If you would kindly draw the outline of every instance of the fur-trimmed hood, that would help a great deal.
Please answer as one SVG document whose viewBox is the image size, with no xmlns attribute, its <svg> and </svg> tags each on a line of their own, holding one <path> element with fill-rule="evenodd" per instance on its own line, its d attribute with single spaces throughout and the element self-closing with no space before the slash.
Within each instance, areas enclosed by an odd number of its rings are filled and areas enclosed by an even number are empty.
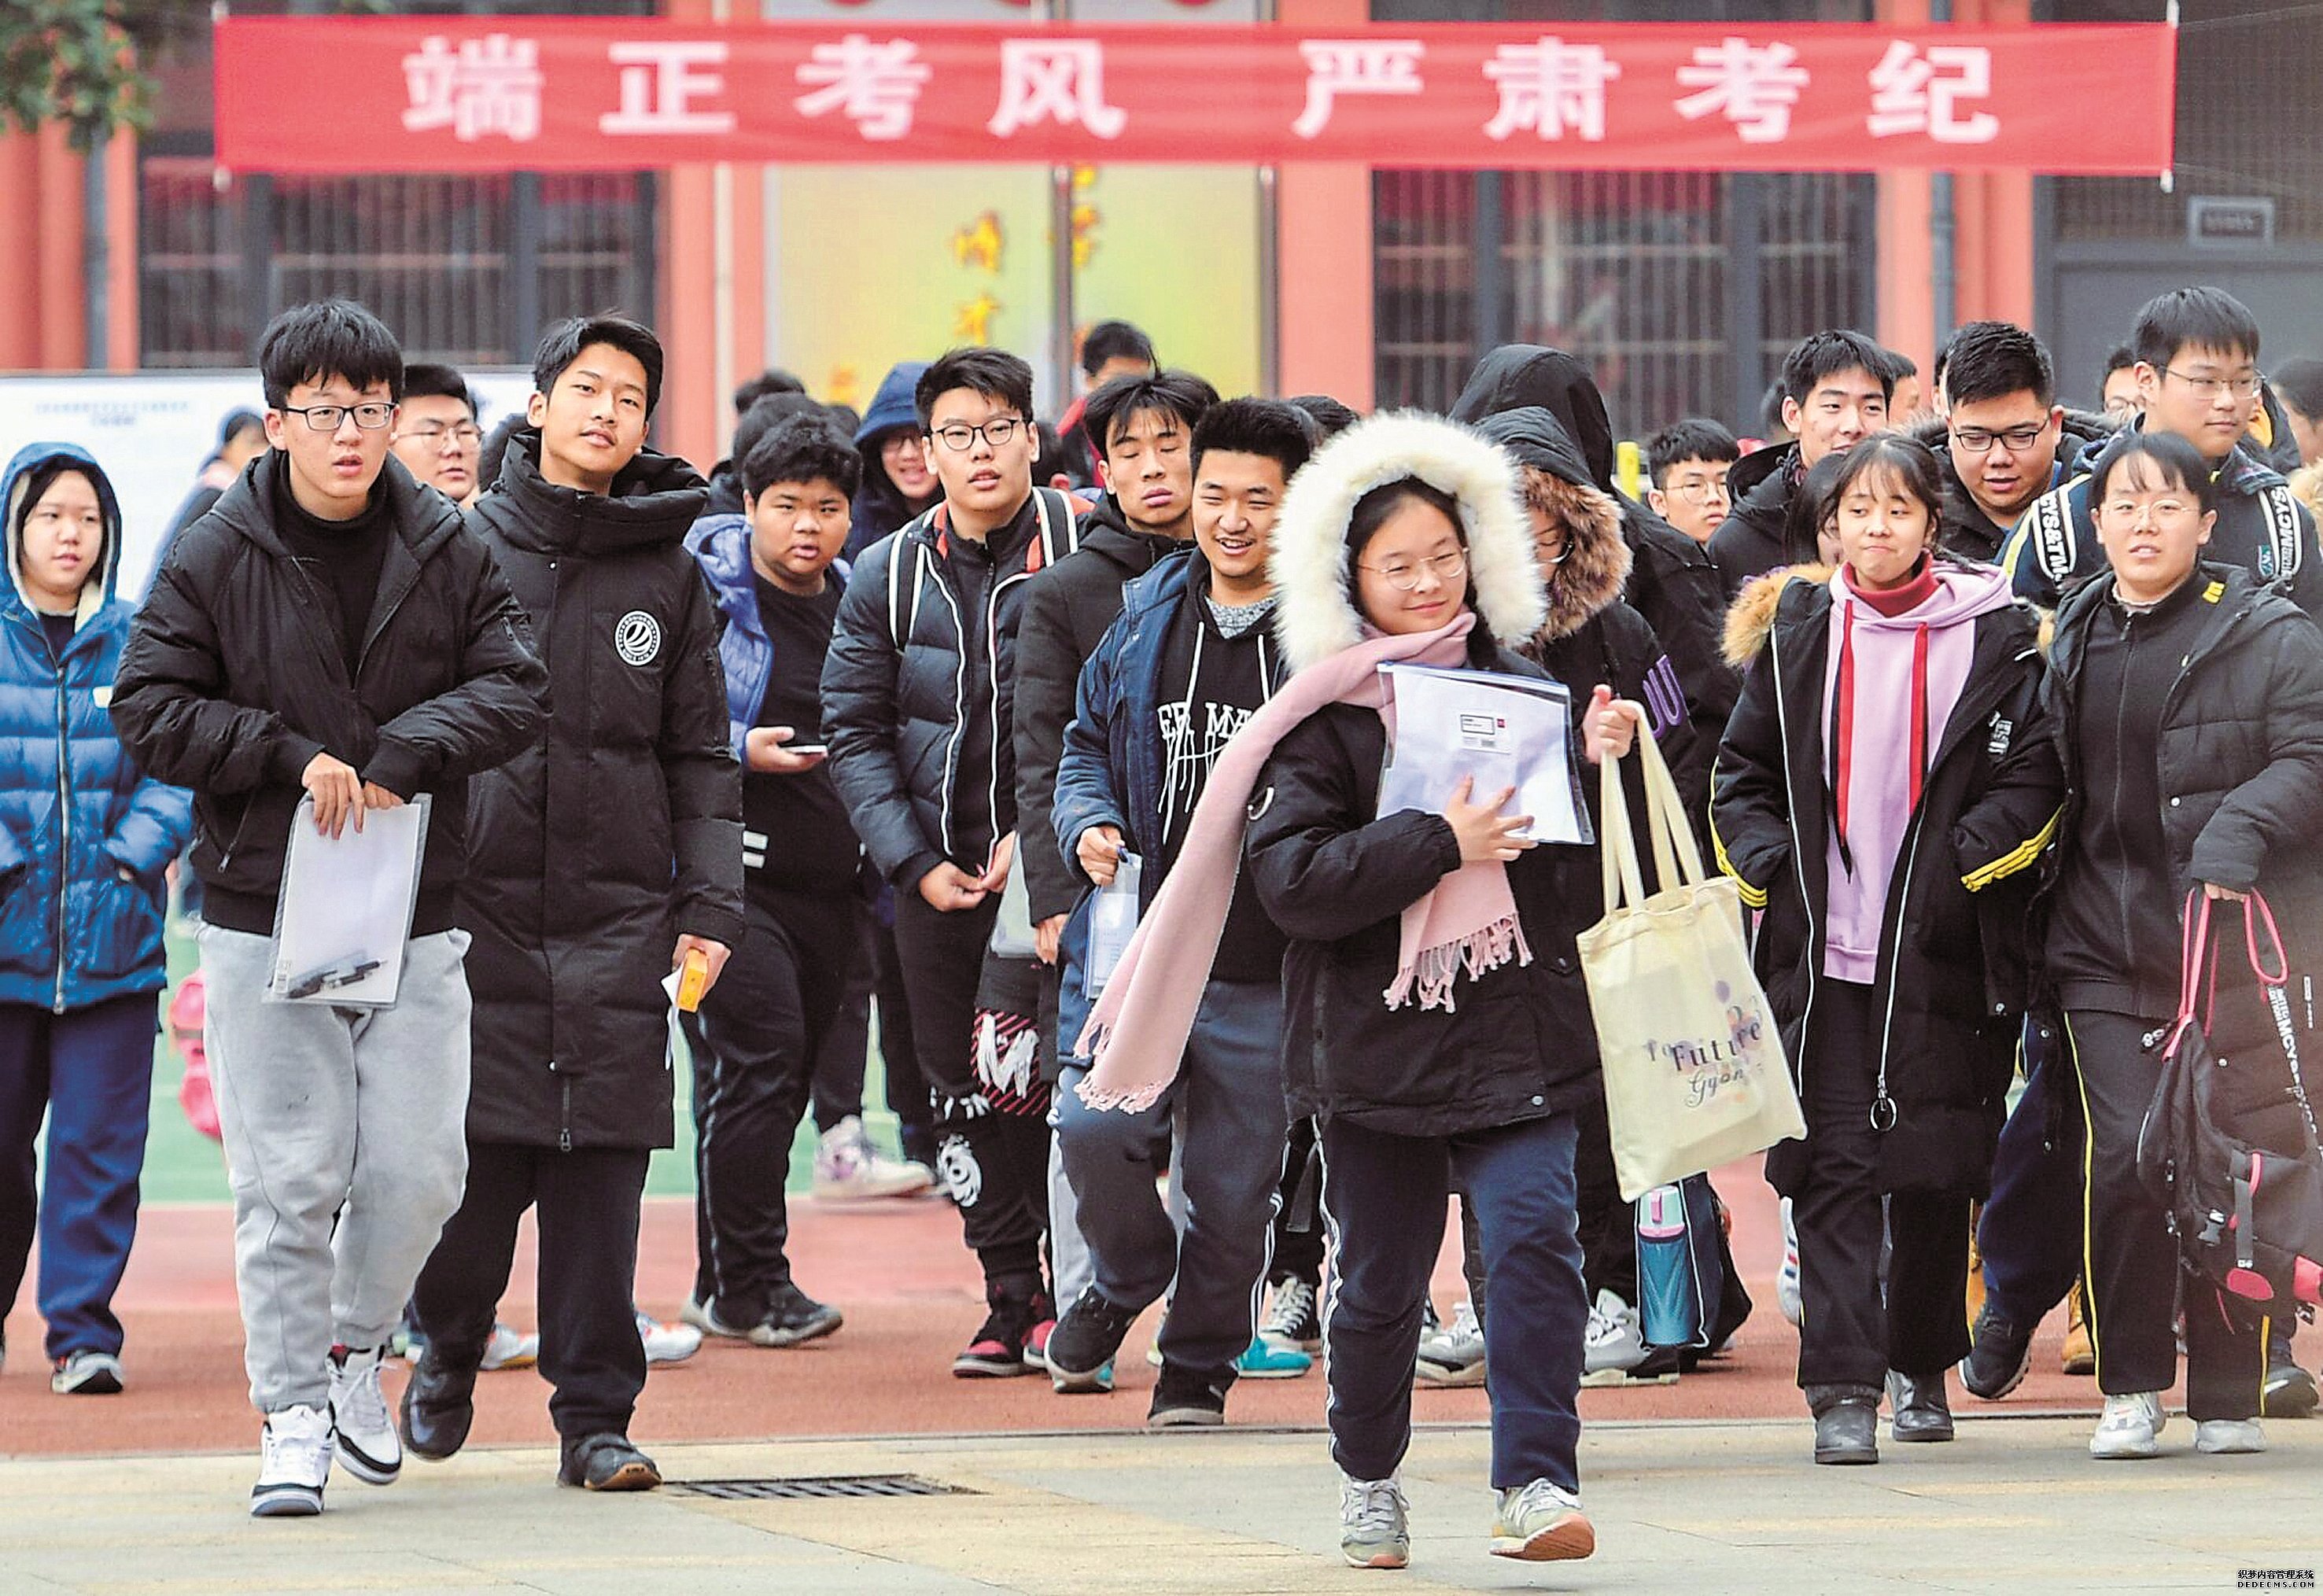
<svg viewBox="0 0 2323 1596">
<path fill-rule="evenodd" d="M 1749 580 L 1741 588 L 1727 611 L 1722 648 L 1728 664 L 1739 670 L 1747 670 L 1762 649 L 1773 627 L 1783 592 L 1792 581 L 1804 581 L 1818 585 L 1828 583 L 1837 567 L 1822 564 L 1780 567 Z"/>
<path fill-rule="evenodd" d="M 1407 476 L 1417 477 L 1456 500 L 1467 544 L 1471 605 L 1492 633 L 1504 643 L 1525 639 L 1540 628 L 1547 610 L 1525 516 L 1518 500 L 1518 473 L 1510 455 L 1472 429 L 1423 412 L 1395 411 L 1377 415 L 1346 429 L 1319 449 L 1291 482 L 1273 537 L 1269 571 L 1280 598 L 1274 619 L 1275 636 L 1292 671 L 1303 670 L 1363 640 L 1366 628 L 1353 596 L 1346 533 L 1354 503 L 1372 490 Z"/>
<path fill-rule="evenodd" d="M 1478 424 L 1477 430 L 1506 450 L 1530 476 L 1520 479 L 1520 501 L 1529 509 L 1538 506 L 1564 524 L 1567 541 L 1566 557 L 1547 578 L 1547 619 L 1533 639 L 1543 644 L 1571 635 L 1622 596 L 1633 559 L 1622 535 L 1621 507 L 1613 496 L 1596 486 L 1581 452 L 1551 411 L 1540 406 L 1527 406 L 1493 414 Z"/>
</svg>

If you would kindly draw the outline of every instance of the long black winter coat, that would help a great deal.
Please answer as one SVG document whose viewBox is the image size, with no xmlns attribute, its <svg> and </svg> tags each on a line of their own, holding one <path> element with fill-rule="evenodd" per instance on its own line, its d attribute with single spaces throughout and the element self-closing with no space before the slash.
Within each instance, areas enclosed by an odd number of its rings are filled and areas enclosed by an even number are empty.
<svg viewBox="0 0 2323 1596">
<path fill-rule="evenodd" d="M 1051 821 L 1066 728 L 1074 716 L 1080 670 L 1122 609 L 1124 585 L 1150 569 L 1162 555 L 1188 546 L 1173 539 L 1135 532 L 1126 526 L 1111 495 L 1082 518 L 1079 547 L 1027 584 L 1018 637 L 1013 734 L 1018 800 L 1018 867 L 1024 870 L 1031 917 L 1036 923 L 1073 910 L 1084 888 L 1065 864 Z"/>
<path fill-rule="evenodd" d="M 380 480 L 393 522 L 357 668 L 350 680 L 331 597 L 291 556 L 273 528 L 274 482 L 287 457 L 272 450 L 251 463 L 210 510 L 177 537 L 134 622 L 114 686 L 113 722 L 133 757 L 156 779 L 193 789 L 197 831 L 192 860 L 219 923 L 270 930 L 303 771 L 317 752 L 327 751 L 398 796 L 432 795 L 415 932 L 445 929 L 468 852 L 467 778 L 516 754 L 545 723 L 546 681 L 527 620 L 485 544 L 464 528 L 458 509 L 390 457 Z"/>
<path fill-rule="evenodd" d="M 2063 791 L 2052 728 L 2043 707 L 2035 616 L 2018 604 L 1978 617 L 1971 669 L 1934 755 L 1890 885 L 1873 1001 L 1887 1016 L 1880 1069 L 1896 1119 L 1881 1138 L 1878 1178 L 1881 1190 L 1987 1190 L 2032 971 L 2025 918 L 2039 856 L 2053 834 Z M 1740 883 L 1746 903 L 1765 909 L 1755 940 L 1754 959 L 1798 1079 L 1816 1069 L 1809 1022 L 1823 976 L 1830 793 L 1825 770 L 1825 687 L 1832 597 L 1827 582 L 1795 578 L 1782 587 L 1763 650 L 1752 663 L 1718 761 L 1712 819 L 1718 862 Z M 1788 1141 L 1768 1154 L 1768 1179 L 1791 1193 L 1804 1174 L 1805 1143 Z"/>
<path fill-rule="evenodd" d="M 704 499 L 702 479 L 681 460 L 641 453 L 603 497 L 551 484 L 537 471 L 538 432 L 527 428 L 511 437 L 497 486 L 468 513 L 532 618 L 557 707 L 541 739 L 472 787 L 472 864 L 462 894 L 463 923 L 474 938 L 466 962 L 474 1003 L 469 1134 L 473 1142 L 571 1148 L 669 1146 L 674 1133 L 664 980 L 680 932 L 738 946 L 743 936 L 739 768 L 730 748 L 715 604 L 683 541 Z"/>
<path fill-rule="evenodd" d="M 1409 811 L 1376 817 L 1385 735 L 1376 711 L 1334 703 L 1308 718 L 1276 744 L 1254 793 L 1244 850 L 1262 906 L 1290 940 L 1284 968 L 1286 1088 L 1291 1115 L 1339 1116 L 1381 1133 L 1436 1137 L 1481 1131 L 1571 1109 L 1602 1090 L 1594 1029 L 1575 940 L 1602 915 L 1602 892 L 1595 848 L 1542 844 L 1509 866 L 1509 880 L 1533 961 L 1458 978 L 1454 1012 L 1384 1004 L 1398 968 L 1400 913 L 1460 866 L 1457 840 L 1442 815 Z M 1502 650 L 1473 664 L 1538 678 L 1539 669 Z"/>
</svg>

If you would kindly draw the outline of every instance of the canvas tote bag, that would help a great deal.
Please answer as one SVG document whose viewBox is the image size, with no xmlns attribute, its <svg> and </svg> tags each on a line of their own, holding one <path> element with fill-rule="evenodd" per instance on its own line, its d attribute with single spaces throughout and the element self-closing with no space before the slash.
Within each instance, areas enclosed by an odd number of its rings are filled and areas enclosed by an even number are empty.
<svg viewBox="0 0 2323 1596">
<path fill-rule="evenodd" d="M 1662 890 L 1648 897 L 1617 760 L 1602 763 L 1600 830 L 1605 915 L 1577 939 L 1600 1049 L 1615 1168 L 1624 1200 L 1806 1133 L 1775 1016 L 1750 966 L 1737 884 L 1722 876 L 1707 880 L 1675 784 L 1651 737 L 1640 737 L 1637 748 L 1644 777 L 1652 844 Z"/>
</svg>

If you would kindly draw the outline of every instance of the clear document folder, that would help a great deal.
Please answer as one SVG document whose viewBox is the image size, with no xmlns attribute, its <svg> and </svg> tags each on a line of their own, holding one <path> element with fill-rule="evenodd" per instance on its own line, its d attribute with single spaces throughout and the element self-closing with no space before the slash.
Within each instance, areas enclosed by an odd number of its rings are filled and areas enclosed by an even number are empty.
<svg viewBox="0 0 2323 1596">
<path fill-rule="evenodd" d="M 1533 817 L 1527 836 L 1537 842 L 1588 843 L 1593 837 L 1572 757 L 1569 689 L 1555 681 L 1495 673 L 1389 664 L 1379 668 L 1388 677 L 1395 711 L 1395 731 L 1379 790 L 1379 814 L 1409 810 L 1440 813 L 1464 777 L 1474 777 L 1473 800 L 1483 803 L 1506 786 L 1517 789 L 1503 812 Z"/>
<path fill-rule="evenodd" d="M 398 998 L 405 948 L 413 919 L 430 807 L 429 796 L 423 794 L 400 807 L 363 811 L 363 829 L 357 832 L 351 817 L 336 839 L 317 832 L 312 797 L 303 797 L 294 815 L 277 911 L 271 978 L 265 995 L 270 1001 L 315 1003 L 344 1007 L 390 1007 Z"/>
</svg>

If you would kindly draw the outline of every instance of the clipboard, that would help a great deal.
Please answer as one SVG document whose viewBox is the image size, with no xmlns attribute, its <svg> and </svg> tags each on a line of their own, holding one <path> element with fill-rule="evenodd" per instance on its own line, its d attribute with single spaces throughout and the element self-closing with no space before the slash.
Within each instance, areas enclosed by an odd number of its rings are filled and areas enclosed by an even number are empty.
<svg viewBox="0 0 2323 1596">
<path fill-rule="evenodd" d="M 360 833 L 350 821 L 336 839 L 317 832 L 312 797 L 305 794 L 294 812 L 277 908 L 271 978 L 263 995 L 265 1001 L 326 1004 L 333 1007 L 386 1008 L 396 1003 L 417 896 L 432 801 L 424 793 L 397 808 L 365 811 Z"/>
</svg>

